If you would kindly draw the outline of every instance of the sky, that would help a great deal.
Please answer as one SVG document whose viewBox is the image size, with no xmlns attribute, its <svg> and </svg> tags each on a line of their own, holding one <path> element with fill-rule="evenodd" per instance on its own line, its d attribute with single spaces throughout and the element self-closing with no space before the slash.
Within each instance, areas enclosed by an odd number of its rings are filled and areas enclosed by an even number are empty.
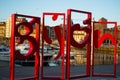
<svg viewBox="0 0 120 80">
<path fill-rule="evenodd" d="M 7 18 L 10 17 L 12 13 L 17 13 L 22 14 L 35 16 L 42 17 L 42 13 L 45 12 L 60 12 L 67 13 L 67 9 L 75 9 L 80 10 L 87 11 L 92 13 L 92 16 L 96 21 L 102 17 L 106 18 L 109 21 L 117 21 L 119 26 L 120 24 L 120 0 L 1 0 L 0 3 L 0 21 L 6 21 Z"/>
</svg>

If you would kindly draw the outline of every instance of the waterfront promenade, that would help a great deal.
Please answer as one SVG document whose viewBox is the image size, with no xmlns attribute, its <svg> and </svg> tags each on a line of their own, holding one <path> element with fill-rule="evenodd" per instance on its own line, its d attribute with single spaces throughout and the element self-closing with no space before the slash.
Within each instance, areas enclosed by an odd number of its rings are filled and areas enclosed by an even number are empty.
<svg viewBox="0 0 120 80">
<path fill-rule="evenodd" d="M 23 78 L 28 77 L 29 77 L 33 76 L 34 68 L 31 66 L 23 66 L 15 65 L 15 76 L 17 79 L 20 78 L 25 77 Z M 9 63 L 7 62 L 0 61 L 0 80 L 9 80 Z M 117 78 L 103 77 L 92 77 L 91 75 L 91 77 L 76 79 L 71 79 L 74 80 L 120 80 L 120 65 L 117 65 Z M 60 75 L 60 71 L 59 73 L 60 69 L 60 66 L 56 66 L 58 67 L 54 66 L 52 67 L 46 66 L 44 69 L 44 75 L 49 75 L 53 76 L 54 75 L 58 76 Z M 101 72 L 108 73 L 112 73 L 112 69 L 111 71 L 112 65 L 97 65 L 96 67 L 95 65 L 96 72 L 103 73 Z M 78 75 L 76 74 L 81 74 L 85 73 L 85 67 L 84 65 L 80 65 L 78 66 L 71 66 L 71 75 L 76 75 L 74 74 Z"/>
</svg>

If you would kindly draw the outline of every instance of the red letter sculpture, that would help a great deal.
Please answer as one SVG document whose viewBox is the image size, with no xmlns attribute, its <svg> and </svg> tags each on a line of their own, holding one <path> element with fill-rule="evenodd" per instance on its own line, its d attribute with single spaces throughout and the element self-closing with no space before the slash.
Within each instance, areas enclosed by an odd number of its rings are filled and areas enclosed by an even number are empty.
<svg viewBox="0 0 120 80">
<path fill-rule="evenodd" d="M 39 48 L 40 36 L 39 38 L 40 32 L 40 18 L 38 17 L 29 16 L 17 14 L 13 14 L 12 17 L 12 21 L 11 36 L 11 42 L 10 47 L 11 45 L 10 49 L 11 53 L 10 54 L 10 80 L 14 80 L 14 66 L 15 62 L 14 64 L 15 61 L 14 60 L 16 56 L 17 58 L 25 60 L 31 58 L 33 56 L 35 56 L 35 65 L 34 69 L 35 67 L 34 71 L 35 69 L 34 73 L 34 77 L 30 78 L 26 78 L 29 79 L 38 79 L 39 77 L 39 65 L 40 61 L 39 56 Z M 16 44 L 15 39 L 17 38 L 20 40 L 16 42 L 19 42 L 17 43 L 18 45 L 21 44 L 26 40 L 27 40 L 29 45 L 30 45 L 29 51 L 28 52 L 23 54 L 21 53 L 19 52 L 21 51 L 15 50 L 15 42 Z M 22 17 L 31 18 L 31 21 L 29 22 L 21 22 L 17 24 L 16 21 L 16 20 L 18 17 Z M 22 34 L 19 33 L 18 29 L 20 26 L 24 26 L 26 30 L 26 33 L 22 35 Z M 29 35 L 32 34 L 33 30 L 33 25 L 34 25 L 36 33 L 35 36 L 35 38 Z"/>
<path fill-rule="evenodd" d="M 43 13 L 43 29 L 42 44 L 42 64 L 41 75 L 42 79 L 64 79 L 64 34 L 65 20 L 65 13 L 51 13 L 47 12 L 49 13 Z M 43 68 L 44 64 L 43 66 L 44 60 L 43 62 L 44 58 L 44 42 L 45 40 L 48 44 L 52 44 L 52 41 L 48 35 L 47 25 L 46 27 L 45 24 L 45 16 L 49 16 L 47 15 L 52 16 L 52 20 L 55 21 L 58 19 L 58 16 L 63 16 L 63 21 L 62 25 L 63 23 L 63 28 L 60 28 L 60 26 L 55 26 L 54 28 L 54 32 L 56 36 L 57 40 L 58 38 L 58 44 L 59 42 L 60 49 L 57 56 L 53 59 L 56 60 L 61 57 L 62 58 L 62 62 L 61 69 L 62 67 L 61 72 L 61 76 L 46 76 L 42 75 L 44 74 L 44 66 Z"/>
<path fill-rule="evenodd" d="M 117 32 L 117 23 L 115 22 L 93 22 L 93 51 L 92 64 L 92 75 L 95 76 L 105 76 L 112 77 L 116 77 L 116 54 L 117 44 L 116 46 L 117 40 L 117 36 L 116 38 Z M 105 39 L 109 39 L 112 43 L 114 46 L 114 54 L 113 52 L 114 58 L 114 73 L 112 74 L 100 74 L 94 73 L 94 48 L 99 48 L 101 46 Z M 100 24 L 114 24 L 114 32 L 113 37 L 110 33 L 106 33 L 101 36 L 100 35 L 100 30 L 94 30 L 94 28 L 95 24 L 94 26 L 95 23 Z"/>
<path fill-rule="evenodd" d="M 89 12 L 82 11 L 78 10 L 68 9 L 67 13 L 68 19 L 67 17 L 68 22 L 67 25 L 68 23 L 67 34 L 67 52 L 66 67 L 66 77 L 67 79 L 74 78 L 78 78 L 88 76 L 90 76 L 90 59 L 91 45 L 91 13 Z M 78 76 L 74 75 L 70 76 L 70 48 L 71 44 L 73 47 L 81 48 L 85 47 L 86 44 L 87 46 L 87 57 L 86 70 L 86 74 L 82 75 L 76 75 Z M 72 19 L 71 18 L 72 12 L 81 13 L 87 15 L 87 19 L 83 21 L 83 24 L 86 24 L 87 26 L 83 28 L 80 28 L 82 27 L 78 24 L 75 24 L 71 25 L 71 21 Z M 73 37 L 73 32 L 77 30 L 78 31 L 85 31 L 86 33 L 85 39 L 80 43 L 76 42 Z"/>
</svg>

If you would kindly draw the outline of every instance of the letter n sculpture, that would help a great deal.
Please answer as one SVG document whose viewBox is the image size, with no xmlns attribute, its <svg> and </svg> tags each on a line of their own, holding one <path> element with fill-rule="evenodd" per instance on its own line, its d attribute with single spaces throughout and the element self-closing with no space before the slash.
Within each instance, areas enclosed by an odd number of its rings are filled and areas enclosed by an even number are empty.
<svg viewBox="0 0 120 80">
<path fill-rule="evenodd" d="M 108 77 L 106 76 L 111 77 L 116 77 L 116 56 L 117 42 L 117 22 L 93 22 L 93 44 L 92 48 L 93 46 L 92 50 L 93 49 L 92 64 L 92 75 L 95 76 L 103 76 L 104 78 L 104 76 Z M 94 60 L 97 58 L 94 58 L 98 56 L 97 55 L 100 55 L 99 59 L 100 58 L 99 62 L 102 62 L 102 64 L 106 64 L 105 60 L 109 61 L 108 60 L 108 59 L 112 60 L 113 64 L 113 69 L 111 69 L 109 70 L 113 72 L 111 74 L 106 72 L 100 72 L 103 71 L 107 71 L 105 70 L 99 70 L 99 72 L 96 72 L 97 66 L 95 65 L 97 60 Z M 105 28 L 105 26 L 100 26 L 101 25 L 109 25 L 107 24 L 112 25 L 110 24 L 114 25 L 114 27 L 110 29 L 109 27 L 109 30 L 108 28 Z M 100 48 L 105 41 L 106 39 L 108 43 L 105 48 L 105 44 L 104 46 L 104 48 L 105 49 Z M 104 52 L 100 52 L 95 56 L 95 48 L 96 48 L 98 52 L 100 49 L 102 49 L 100 50 Z M 109 54 L 113 56 L 109 58 L 107 57 L 102 55 L 102 53 L 109 55 Z M 103 34 L 102 30 L 100 33 L 100 30 L 101 29 L 104 28 L 104 31 L 106 30 L 105 29 L 108 29 L 107 32 L 103 32 L 105 33 Z M 98 26 L 101 28 L 99 29 L 97 29 L 95 28 L 96 25 L 100 25 Z M 110 46 L 111 46 L 113 45 L 113 46 L 111 49 Z M 102 67 L 101 69 L 103 69 Z M 105 53 L 106 52 L 108 53 Z M 110 54 L 111 53 L 113 54 Z"/>
</svg>

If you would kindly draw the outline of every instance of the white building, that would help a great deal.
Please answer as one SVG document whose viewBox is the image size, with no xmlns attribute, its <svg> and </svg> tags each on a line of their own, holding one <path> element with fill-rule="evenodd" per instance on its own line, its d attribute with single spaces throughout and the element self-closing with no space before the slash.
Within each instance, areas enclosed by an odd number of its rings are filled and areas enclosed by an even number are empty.
<svg viewBox="0 0 120 80">
<path fill-rule="evenodd" d="M 5 37 L 10 38 L 11 37 L 11 33 L 12 21 L 12 17 L 9 17 L 6 21 L 6 33 Z M 16 20 L 16 24 L 20 22 L 27 21 L 25 18 L 17 18 Z"/>
<path fill-rule="evenodd" d="M 9 17 L 6 21 L 6 33 L 5 37 L 10 38 L 11 34 L 11 17 Z"/>
</svg>

